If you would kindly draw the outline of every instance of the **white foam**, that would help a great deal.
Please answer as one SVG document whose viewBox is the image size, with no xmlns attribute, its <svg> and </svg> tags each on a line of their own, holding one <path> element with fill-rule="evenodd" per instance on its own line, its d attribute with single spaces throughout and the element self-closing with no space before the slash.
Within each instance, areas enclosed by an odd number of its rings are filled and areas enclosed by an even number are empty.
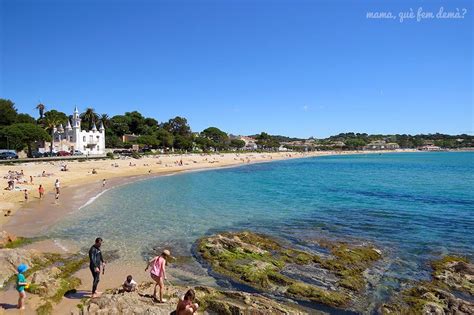
<svg viewBox="0 0 474 315">
<path fill-rule="evenodd" d="M 54 240 L 54 244 L 58 247 L 65 252 L 69 252 L 68 248 L 62 244 L 57 240 Z"/>
<path fill-rule="evenodd" d="M 95 196 L 91 197 L 87 202 L 78 208 L 78 210 L 80 210 L 85 207 L 91 204 L 98 198 L 110 189 L 106 189 L 104 190 Z"/>
</svg>

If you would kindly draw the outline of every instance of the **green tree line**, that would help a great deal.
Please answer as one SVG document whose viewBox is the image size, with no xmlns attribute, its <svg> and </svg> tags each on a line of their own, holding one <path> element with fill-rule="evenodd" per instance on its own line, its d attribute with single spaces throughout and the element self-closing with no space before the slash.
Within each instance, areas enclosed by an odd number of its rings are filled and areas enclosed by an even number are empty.
<svg viewBox="0 0 474 315">
<path fill-rule="evenodd" d="M 137 111 L 133 111 L 111 117 L 107 114 L 98 114 L 93 107 L 88 107 L 80 114 L 82 129 L 90 130 L 95 125 L 104 124 L 106 135 L 106 148 L 127 148 L 137 144 L 142 147 L 153 149 L 185 151 L 201 150 L 205 152 L 214 151 L 239 150 L 245 146 L 245 142 L 230 136 L 225 132 L 216 127 L 209 127 L 200 132 L 192 132 L 186 118 L 178 116 L 163 122 L 159 121 L 152 117 L 146 117 Z M 445 148 L 451 148 L 470 147 L 474 146 L 474 137 L 470 135 L 450 135 L 442 134 L 414 135 L 400 134 L 390 135 L 359 133 L 342 133 L 323 139 L 307 139 L 293 138 L 280 135 L 271 135 L 264 132 L 250 137 L 254 138 L 259 150 L 275 151 L 284 143 L 287 148 L 295 150 L 306 150 L 361 149 L 372 141 L 382 140 L 389 142 L 397 143 L 401 148 L 416 148 L 429 143 Z M 19 113 L 13 102 L 7 99 L 0 99 L 0 149 L 27 150 L 30 156 L 34 146 L 38 143 L 45 141 L 52 141 L 53 129 L 61 124 L 65 127 L 73 117 L 39 103 L 35 108 L 39 111 L 37 119 L 25 113 Z M 123 136 L 132 134 L 138 136 L 133 141 L 123 142 Z M 295 141 L 305 144 L 290 145 Z M 339 147 L 334 143 L 344 143 Z"/>
</svg>

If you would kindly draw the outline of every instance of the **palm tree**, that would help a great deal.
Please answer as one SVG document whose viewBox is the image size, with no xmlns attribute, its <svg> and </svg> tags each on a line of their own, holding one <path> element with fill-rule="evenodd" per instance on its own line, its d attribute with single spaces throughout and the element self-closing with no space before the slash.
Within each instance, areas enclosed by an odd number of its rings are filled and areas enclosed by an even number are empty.
<svg viewBox="0 0 474 315">
<path fill-rule="evenodd" d="M 50 131 L 51 133 L 51 139 L 50 152 L 54 151 L 53 150 L 54 134 L 54 128 L 60 124 L 61 124 L 63 120 L 62 117 L 54 113 L 53 114 L 47 115 L 45 118 L 44 123 L 45 129 Z"/>
<path fill-rule="evenodd" d="M 42 120 L 44 116 L 45 105 L 41 103 L 37 105 L 36 108 L 39 112 L 39 114 L 40 118 L 38 119 Z"/>
<path fill-rule="evenodd" d="M 88 124 L 88 129 L 91 129 L 93 124 L 100 119 L 99 118 L 98 114 L 95 112 L 94 108 L 88 107 L 90 108 L 86 108 L 86 111 L 80 115 L 81 118 L 83 122 L 87 122 Z"/>
<path fill-rule="evenodd" d="M 100 119 L 106 129 L 107 127 L 108 129 L 110 121 L 109 116 L 110 115 L 103 113 L 100 117 Z"/>
</svg>

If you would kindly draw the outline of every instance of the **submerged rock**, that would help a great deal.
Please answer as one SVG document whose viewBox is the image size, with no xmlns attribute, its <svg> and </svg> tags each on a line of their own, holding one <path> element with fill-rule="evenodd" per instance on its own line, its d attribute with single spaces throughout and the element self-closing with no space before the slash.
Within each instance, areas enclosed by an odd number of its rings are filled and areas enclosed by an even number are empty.
<svg viewBox="0 0 474 315">
<path fill-rule="evenodd" d="M 294 299 L 308 300 L 334 307 L 346 307 L 350 305 L 352 297 L 365 289 L 366 283 L 363 273 L 374 262 L 381 258 L 381 253 L 376 249 L 370 246 L 356 246 L 340 242 L 318 241 L 319 246 L 326 249 L 330 254 L 324 254 L 294 249 L 267 236 L 249 232 L 239 232 L 237 233 L 223 233 L 200 239 L 197 244 L 197 250 L 205 262 L 209 264 L 212 270 L 235 281 L 272 294 L 281 295 Z"/>
<path fill-rule="evenodd" d="M 111 314 L 129 314 L 168 315 L 175 310 L 179 297 L 184 295 L 187 289 L 186 287 L 169 286 L 166 290 L 165 296 L 168 300 L 164 303 L 156 303 L 152 298 L 154 283 L 148 282 L 139 284 L 136 292 L 124 293 L 117 289 L 112 292 L 106 293 L 99 298 L 87 300 L 84 304 L 79 304 L 76 313 L 82 315 Z M 196 301 L 199 305 L 198 314 L 221 314 L 225 315 L 242 314 L 253 314 L 257 315 L 272 314 L 308 314 L 308 312 L 294 305 L 280 303 L 260 295 L 233 291 L 223 291 L 208 287 L 196 287 Z M 316 312 L 310 312 L 313 314 L 320 314 Z"/>
<path fill-rule="evenodd" d="M 383 314 L 469 314 L 474 314 L 474 305 L 473 300 L 474 290 L 474 265 L 463 258 L 452 256 L 447 256 L 439 260 L 435 261 L 431 264 L 433 269 L 431 281 L 418 282 L 412 287 L 402 292 L 400 296 L 394 298 L 390 304 L 385 304 L 381 306 L 380 311 Z"/>
</svg>

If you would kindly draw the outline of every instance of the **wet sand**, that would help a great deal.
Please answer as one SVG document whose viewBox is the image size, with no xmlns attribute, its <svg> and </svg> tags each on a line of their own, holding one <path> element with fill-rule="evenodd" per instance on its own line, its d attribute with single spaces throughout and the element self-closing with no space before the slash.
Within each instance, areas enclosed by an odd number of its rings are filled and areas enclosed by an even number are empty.
<svg viewBox="0 0 474 315">
<path fill-rule="evenodd" d="M 20 211 L 16 212 L 7 223 L 3 225 L 1 229 L 13 234 L 25 237 L 37 237 L 45 234 L 49 228 L 59 221 L 65 216 L 77 211 L 93 198 L 100 197 L 101 193 L 122 185 L 132 183 L 136 181 L 176 173 L 178 172 L 163 172 L 158 175 L 145 175 L 129 176 L 109 179 L 106 183 L 105 187 L 102 186 L 102 180 L 86 184 L 69 186 L 61 189 L 59 200 L 55 201 L 55 192 L 48 192 L 42 200 L 37 197 L 30 198 L 32 200 L 24 204 Z"/>
</svg>

